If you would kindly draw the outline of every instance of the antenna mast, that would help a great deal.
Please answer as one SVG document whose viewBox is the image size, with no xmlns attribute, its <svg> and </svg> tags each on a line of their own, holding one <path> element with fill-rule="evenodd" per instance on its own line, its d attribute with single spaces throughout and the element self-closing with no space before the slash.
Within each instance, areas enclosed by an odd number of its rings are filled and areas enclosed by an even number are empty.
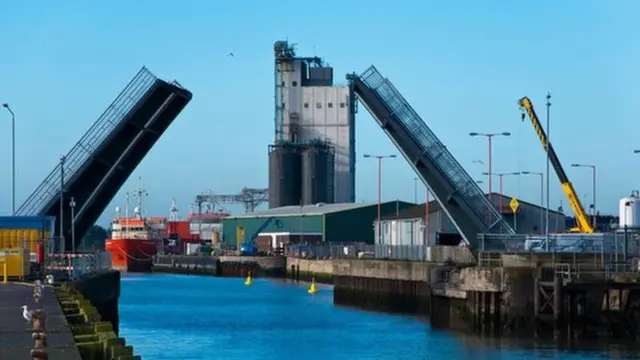
<svg viewBox="0 0 640 360">
<path fill-rule="evenodd" d="M 141 176 L 139 176 L 138 179 L 139 183 L 137 188 L 136 191 L 136 205 L 138 209 L 138 214 L 142 219 L 143 217 L 143 198 L 148 195 L 147 191 L 142 187 Z"/>
<path fill-rule="evenodd" d="M 124 230 L 124 233 L 125 238 L 128 238 L 129 220 L 129 208 L 130 196 L 129 192 L 126 192 L 125 211 L 125 216 L 124 223 L 121 222 L 121 229 L 124 225 L 125 232 Z"/>
<path fill-rule="evenodd" d="M 173 198 L 172 203 L 170 210 L 169 220 L 172 221 L 178 221 L 179 219 L 179 212 L 175 198 L 174 200 Z"/>
</svg>

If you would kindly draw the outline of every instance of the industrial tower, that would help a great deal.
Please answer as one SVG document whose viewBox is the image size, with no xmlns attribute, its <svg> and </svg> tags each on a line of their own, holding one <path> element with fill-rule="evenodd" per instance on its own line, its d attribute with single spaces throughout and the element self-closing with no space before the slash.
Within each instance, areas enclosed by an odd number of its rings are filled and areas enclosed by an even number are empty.
<svg viewBox="0 0 640 360">
<path fill-rule="evenodd" d="M 285 41 L 276 41 L 274 45 L 275 71 L 275 137 L 274 144 L 270 146 L 269 205 L 273 207 L 317 203 L 315 202 L 342 203 L 355 201 L 355 133 L 354 129 L 355 107 L 350 86 L 333 86 L 333 68 L 327 65 L 318 57 L 296 57 L 295 46 Z"/>
</svg>

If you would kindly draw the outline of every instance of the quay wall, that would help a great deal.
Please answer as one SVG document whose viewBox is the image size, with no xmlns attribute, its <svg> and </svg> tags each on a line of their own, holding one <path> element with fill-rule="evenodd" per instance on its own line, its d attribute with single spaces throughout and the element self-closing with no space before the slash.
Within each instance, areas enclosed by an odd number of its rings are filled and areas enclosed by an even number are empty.
<svg viewBox="0 0 640 360">
<path fill-rule="evenodd" d="M 374 310 L 420 314 L 428 314 L 430 306 L 430 288 L 429 281 L 431 270 L 437 265 L 425 262 L 379 260 L 333 260 L 334 298 L 334 302 L 339 305 L 356 306 Z"/>
<path fill-rule="evenodd" d="M 286 260 L 286 276 L 292 280 L 303 281 L 310 281 L 313 279 L 318 282 L 328 284 L 333 284 L 333 264 L 334 260 L 324 260 L 302 259 L 288 257 Z"/>
<path fill-rule="evenodd" d="M 285 276 L 295 280 L 334 283 L 334 303 L 341 305 L 354 306 L 384 311 L 420 314 L 429 317 L 433 326 L 486 334 L 549 337 L 570 336 L 574 338 L 585 338 L 591 336 L 603 336 L 632 337 L 640 335 L 640 328 L 632 324 L 640 323 L 640 275 L 617 279 L 589 278 L 576 278 L 575 273 L 565 274 L 558 271 L 558 260 L 563 264 L 569 261 L 557 254 L 554 261 L 546 255 L 522 256 L 504 256 L 500 266 L 475 266 L 467 262 L 457 263 L 451 258 L 465 259 L 465 255 L 456 248 L 450 249 L 441 247 L 431 253 L 431 262 L 370 259 L 315 259 L 263 257 L 216 257 L 216 269 L 211 271 L 191 258 L 192 265 L 184 265 L 178 257 L 174 257 L 170 266 L 163 265 L 165 270 L 197 273 L 204 271 L 221 276 L 246 276 L 250 270 L 254 276 Z M 591 257 L 581 260 L 586 264 L 594 263 Z"/>
<path fill-rule="evenodd" d="M 250 274 L 255 277 L 285 277 L 286 258 L 282 257 L 227 256 L 179 255 L 159 255 L 154 258 L 152 271 L 158 273 L 190 274 L 220 276 L 243 277 Z"/>
<path fill-rule="evenodd" d="M 118 302 L 121 290 L 121 282 L 120 272 L 113 270 L 110 270 L 91 274 L 69 283 L 70 285 L 82 294 L 85 299 L 89 300 L 96 309 L 100 315 L 102 320 L 111 323 L 114 331 L 117 335 L 119 332 L 119 319 Z"/>
</svg>

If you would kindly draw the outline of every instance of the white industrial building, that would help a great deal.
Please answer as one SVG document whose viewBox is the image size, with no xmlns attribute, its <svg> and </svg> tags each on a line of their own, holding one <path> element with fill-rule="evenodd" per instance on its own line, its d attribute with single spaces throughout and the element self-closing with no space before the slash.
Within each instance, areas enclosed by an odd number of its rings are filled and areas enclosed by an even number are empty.
<svg viewBox="0 0 640 360">
<path fill-rule="evenodd" d="M 447 216 L 436 201 L 430 201 L 427 208 L 424 204 L 406 209 L 393 216 L 383 217 L 381 222 L 382 232 L 382 238 L 377 236 L 378 225 L 376 221 L 376 243 L 388 245 L 437 245 L 459 237 L 455 228 Z M 502 205 L 501 212 L 508 223 L 515 229 L 517 233 L 526 234 L 542 233 L 545 229 L 544 218 L 544 208 L 518 199 L 519 206 L 515 215 L 509 206 L 512 197 L 493 193 L 492 200 L 498 209 Z M 549 219 L 550 231 L 558 233 L 565 232 L 567 228 L 564 214 L 556 211 L 549 211 Z M 425 236 L 425 223 L 428 223 L 428 236 Z"/>
<path fill-rule="evenodd" d="M 301 143 L 322 140 L 330 144 L 334 149 L 335 156 L 333 174 L 334 178 L 333 191 L 335 203 L 355 202 L 355 152 L 354 109 L 348 86 L 333 86 L 333 69 L 325 65 L 321 59 L 316 57 L 305 58 L 296 56 L 293 46 L 285 41 L 277 41 L 274 46 L 276 63 L 275 94 L 276 107 L 275 126 L 275 144 L 286 142 Z"/>
</svg>

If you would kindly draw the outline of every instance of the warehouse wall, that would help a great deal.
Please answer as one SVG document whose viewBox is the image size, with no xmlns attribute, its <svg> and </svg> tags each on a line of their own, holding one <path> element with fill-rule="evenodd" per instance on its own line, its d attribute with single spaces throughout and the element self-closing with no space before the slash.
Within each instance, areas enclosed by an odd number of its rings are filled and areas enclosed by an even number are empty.
<svg viewBox="0 0 640 360">
<path fill-rule="evenodd" d="M 362 242 L 374 244 L 374 224 L 377 218 L 377 205 L 373 205 L 365 207 L 326 214 L 325 217 L 325 241 L 330 242 Z M 416 205 L 410 203 L 398 201 L 383 203 L 381 207 L 381 212 L 382 216 L 394 214 L 405 209 Z"/>
<path fill-rule="evenodd" d="M 279 220 L 282 227 L 278 228 L 275 221 L 262 231 L 264 232 L 272 232 L 311 233 L 323 233 L 323 216 L 319 215 L 303 216 L 275 216 L 276 220 Z M 236 244 L 236 230 L 238 226 L 244 227 L 245 239 L 247 239 L 265 223 L 269 217 L 257 217 L 253 218 L 237 217 L 231 217 L 221 219 L 222 227 L 222 241 L 228 244 Z"/>
<path fill-rule="evenodd" d="M 511 214 L 503 214 L 504 219 L 515 229 L 517 233 L 524 234 L 539 234 L 544 232 L 544 210 L 542 209 L 522 206 L 515 217 Z M 551 232 L 564 232 L 567 230 L 566 226 L 565 215 L 554 212 L 550 212 L 549 217 L 549 227 Z M 542 213 L 542 222 L 540 216 Z"/>
</svg>

